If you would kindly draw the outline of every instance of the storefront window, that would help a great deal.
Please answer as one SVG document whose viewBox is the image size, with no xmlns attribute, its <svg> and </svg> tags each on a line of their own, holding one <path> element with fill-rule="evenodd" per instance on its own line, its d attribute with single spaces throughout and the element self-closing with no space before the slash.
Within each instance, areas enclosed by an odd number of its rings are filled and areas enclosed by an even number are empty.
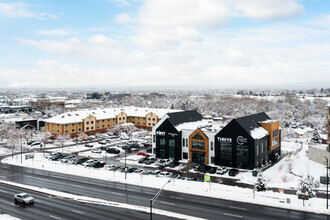
<svg viewBox="0 0 330 220">
<path fill-rule="evenodd" d="M 205 142 L 196 141 L 192 141 L 192 148 L 197 149 L 199 149 L 204 150 L 205 148 Z"/>
<path fill-rule="evenodd" d="M 273 131 L 273 137 L 277 136 L 278 134 L 278 129 L 277 129 Z"/>
<path fill-rule="evenodd" d="M 278 136 L 276 139 L 275 137 L 272 141 L 272 147 L 276 146 L 278 143 Z"/>
<path fill-rule="evenodd" d="M 169 139 L 169 145 L 170 147 L 174 147 L 175 145 L 175 140 L 173 139 Z"/>
<path fill-rule="evenodd" d="M 236 146 L 237 166 L 240 167 L 245 167 L 247 166 L 249 150 L 249 147 L 245 145 L 238 145 Z"/>
<path fill-rule="evenodd" d="M 160 146 L 165 146 L 165 138 L 160 138 Z"/>
</svg>

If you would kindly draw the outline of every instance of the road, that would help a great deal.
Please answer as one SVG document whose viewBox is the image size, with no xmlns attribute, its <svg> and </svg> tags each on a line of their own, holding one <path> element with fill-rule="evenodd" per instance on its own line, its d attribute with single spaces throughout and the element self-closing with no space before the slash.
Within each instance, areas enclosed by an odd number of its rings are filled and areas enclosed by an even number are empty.
<svg viewBox="0 0 330 220">
<path fill-rule="evenodd" d="M 139 205 L 148 207 L 150 199 L 155 195 L 157 189 L 108 181 L 94 179 L 28 168 L 21 167 L 5 164 L 0 164 L 0 179 L 29 185 L 38 186 L 59 191 L 75 194 L 135 205 Z M 154 206 L 156 208 L 169 211 L 207 219 L 280 219 L 330 219 L 330 216 L 291 210 L 231 201 L 168 191 L 164 190 L 159 197 Z M 74 219 L 77 214 L 72 212 L 72 210 L 86 210 L 84 212 L 95 216 L 89 219 L 112 219 L 111 217 L 104 218 L 98 215 L 106 214 L 105 212 L 110 209 L 109 207 L 99 207 L 102 211 L 89 212 L 94 206 L 69 201 L 70 206 L 66 206 L 65 200 L 55 203 L 63 208 L 63 212 L 49 207 L 40 206 L 40 212 L 47 216 L 49 210 L 56 216 L 55 214 L 63 213 L 64 218 Z M 143 220 L 148 218 L 146 213 L 139 213 L 136 217 L 132 211 L 119 209 L 115 211 L 111 207 L 111 210 L 115 213 L 113 218 L 116 219 L 116 213 L 125 213 L 130 212 L 131 216 L 124 216 L 120 219 L 139 219 L 141 216 Z M 13 196 L 17 191 L 11 191 L 5 198 L 1 197 L 0 211 L 5 204 L 12 202 Z M 39 208 L 37 204 L 34 207 L 26 209 L 38 213 Z M 47 201 L 45 204 L 50 204 L 54 198 L 41 198 Z M 152 219 L 160 219 L 165 218 L 162 216 L 156 216 Z M 14 210 L 19 207 L 13 207 L 9 210 Z M 12 212 L 7 213 L 12 214 Z"/>
</svg>

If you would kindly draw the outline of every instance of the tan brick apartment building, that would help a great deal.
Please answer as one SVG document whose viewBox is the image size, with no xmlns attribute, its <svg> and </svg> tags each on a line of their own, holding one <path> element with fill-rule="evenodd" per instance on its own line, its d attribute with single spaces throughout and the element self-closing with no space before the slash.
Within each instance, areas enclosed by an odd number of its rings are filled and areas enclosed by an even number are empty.
<svg viewBox="0 0 330 220">
<path fill-rule="evenodd" d="M 128 107 L 123 108 L 114 108 L 79 110 L 79 111 L 63 113 L 63 114 L 45 120 L 45 130 L 51 132 L 54 136 L 61 134 L 67 134 L 74 137 L 83 132 L 89 135 L 93 135 L 97 133 L 104 133 L 107 129 L 111 129 L 116 125 L 126 123 L 132 123 L 136 126 L 140 128 L 146 129 L 151 131 L 152 127 L 166 114 L 172 112 L 177 112 L 181 110 L 164 109 L 146 108 Z"/>
</svg>

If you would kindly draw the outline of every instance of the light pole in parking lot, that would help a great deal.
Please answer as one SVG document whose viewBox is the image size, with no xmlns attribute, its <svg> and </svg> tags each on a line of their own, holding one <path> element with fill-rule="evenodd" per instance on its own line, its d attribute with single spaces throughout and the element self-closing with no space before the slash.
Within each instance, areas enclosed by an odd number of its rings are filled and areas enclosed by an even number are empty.
<svg viewBox="0 0 330 220">
<path fill-rule="evenodd" d="M 171 182 L 171 179 L 169 179 L 163 186 L 163 187 L 159 189 L 159 190 L 151 200 L 150 198 L 150 220 L 152 220 L 152 207 L 155 202 L 159 196 L 163 189 L 167 184 Z"/>
<path fill-rule="evenodd" d="M 124 167 L 125 171 L 125 181 L 127 178 L 127 174 L 126 170 L 127 172 L 126 161 L 126 153 L 127 149 L 123 150 L 125 151 L 125 169 Z"/>
</svg>

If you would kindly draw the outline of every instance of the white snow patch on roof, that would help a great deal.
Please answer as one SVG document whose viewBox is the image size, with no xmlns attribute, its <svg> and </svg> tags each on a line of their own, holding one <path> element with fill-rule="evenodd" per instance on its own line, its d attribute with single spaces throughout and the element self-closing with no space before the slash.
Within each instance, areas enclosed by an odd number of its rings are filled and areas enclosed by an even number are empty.
<svg viewBox="0 0 330 220">
<path fill-rule="evenodd" d="M 268 131 L 266 131 L 263 127 L 260 127 L 256 128 L 252 130 L 251 131 L 251 136 L 255 139 L 259 139 L 264 137 L 268 135 Z"/>
</svg>

